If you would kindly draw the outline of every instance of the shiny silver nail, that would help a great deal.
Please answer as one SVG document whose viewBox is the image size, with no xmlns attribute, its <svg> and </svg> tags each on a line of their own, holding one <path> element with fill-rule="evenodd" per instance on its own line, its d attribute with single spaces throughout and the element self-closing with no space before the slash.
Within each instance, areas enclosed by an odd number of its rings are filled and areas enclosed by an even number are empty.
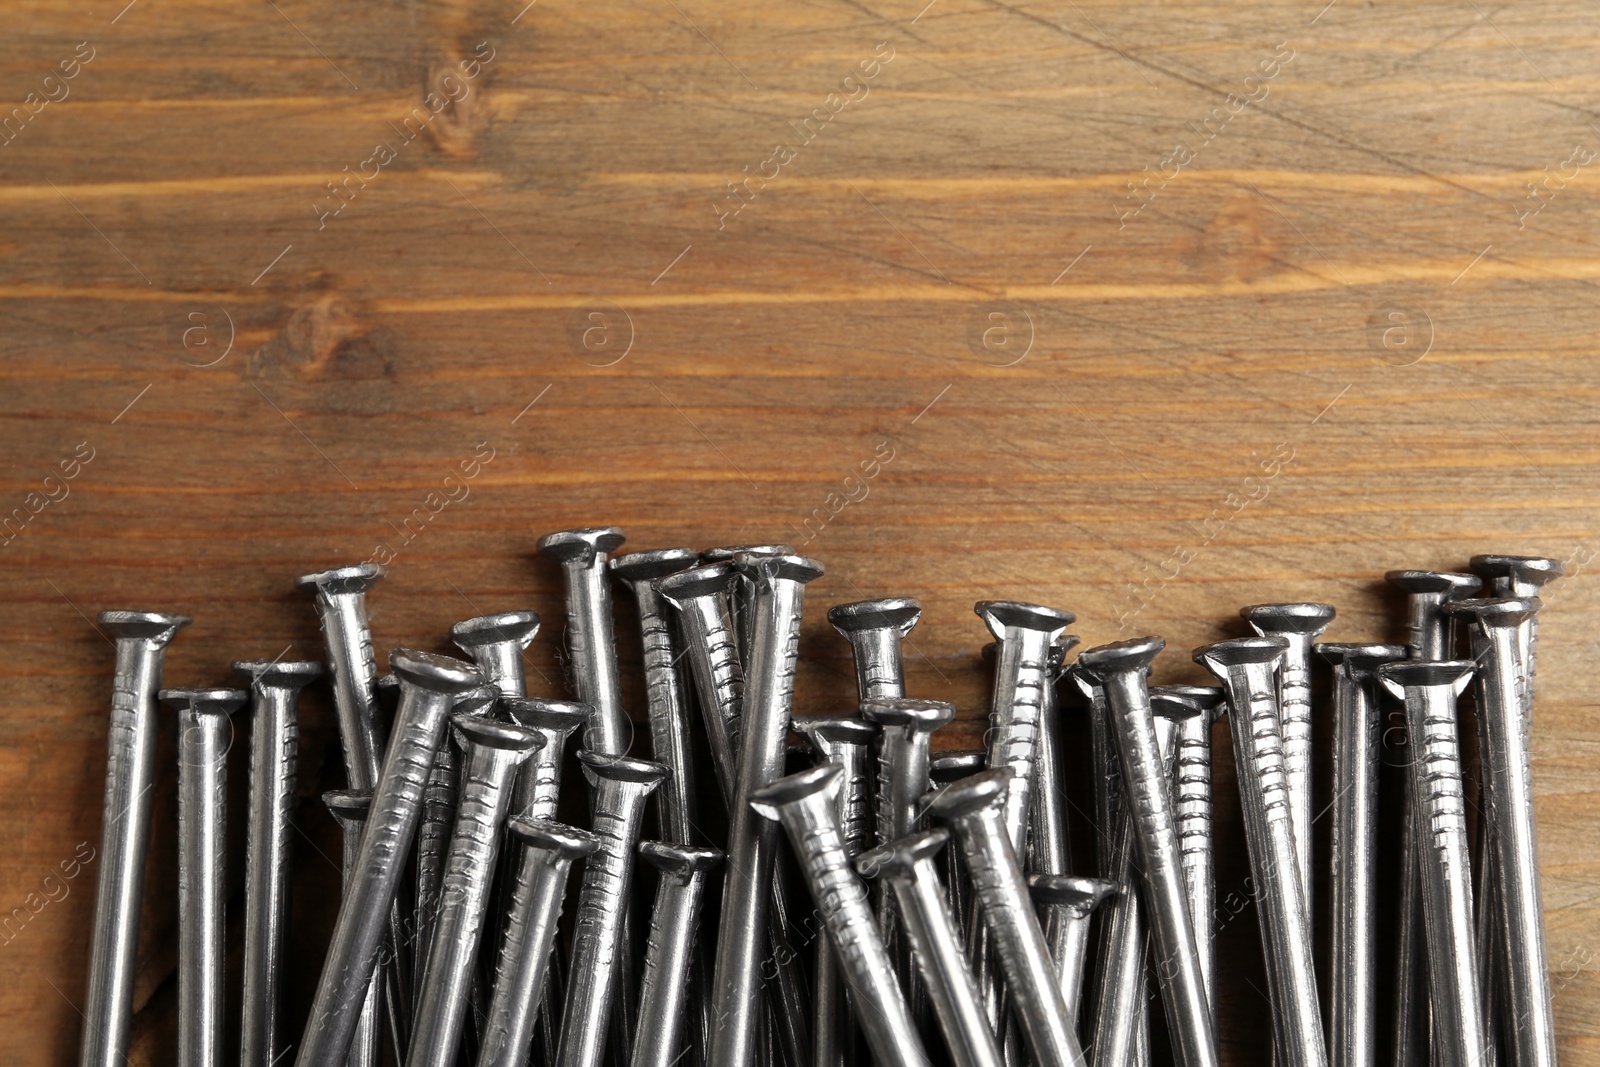
<svg viewBox="0 0 1600 1067">
<path fill-rule="evenodd" d="M 488 683 L 508 700 L 526 697 L 526 675 L 523 654 L 539 631 L 541 618 L 534 611 L 516 611 L 473 618 L 454 624 L 451 629 L 451 640 L 476 663 L 484 674 Z"/>
<path fill-rule="evenodd" d="M 686 687 L 668 608 L 656 583 L 660 580 L 698 565 L 699 553 L 683 548 L 638 552 L 612 559 L 612 574 L 634 592 L 640 620 L 648 718 L 654 759 L 670 771 L 657 796 L 660 833 L 666 842 L 686 845 L 700 836 L 693 830 L 698 818 L 692 768 Z"/>
<path fill-rule="evenodd" d="M 875 840 L 880 843 L 895 843 L 917 829 L 920 805 L 928 791 L 932 733 L 955 719 L 954 704 L 920 699 L 879 697 L 864 699 L 859 706 L 862 718 L 878 727 L 877 752 L 878 776 L 874 802 L 876 821 Z M 898 976 L 919 1021 L 927 1015 L 925 993 L 913 960 L 911 941 L 901 936 L 896 904 L 898 893 L 892 890 L 877 894 L 874 904 L 879 918 L 880 934 L 895 964 Z"/>
<path fill-rule="evenodd" d="M 865 879 L 882 879 L 892 886 L 905 929 L 955 1067 L 999 1067 L 1003 1060 L 989 1023 L 933 858 L 949 843 L 949 830 L 938 828 L 915 833 L 869 851 L 856 859 L 856 869 Z"/>
<path fill-rule="evenodd" d="M 1376 670 L 1379 681 L 1389 694 L 1405 702 L 1409 731 L 1415 750 L 1411 765 L 1419 828 L 1424 829 L 1418 848 L 1428 946 L 1430 999 L 1438 1063 L 1475 1065 L 1491 1054 L 1485 1025 L 1475 939 L 1472 884 L 1455 703 L 1472 679 L 1474 663 L 1458 661 L 1390 663 Z"/>
<path fill-rule="evenodd" d="M 930 793 L 923 798 L 921 808 L 925 808 L 933 793 L 952 783 L 983 771 L 986 764 L 986 753 L 980 750 L 943 752 L 933 756 L 929 762 Z M 951 910 L 956 917 L 959 929 L 969 930 L 973 906 L 969 882 L 958 848 L 945 848 L 941 854 L 944 861 L 944 880 Z"/>
<path fill-rule="evenodd" d="M 1092 1036 L 1091 1051 L 1094 1064 L 1148 1064 L 1148 1011 L 1146 1005 L 1144 963 L 1147 934 L 1144 905 L 1135 882 L 1136 829 L 1131 809 L 1119 800 L 1115 813 L 1106 867 L 1118 875 L 1112 883 L 1126 888 L 1105 901 L 1102 919 L 1101 960 L 1093 1017 L 1089 1020 Z"/>
<path fill-rule="evenodd" d="M 299 734 L 298 703 L 300 690 L 324 674 L 320 662 L 239 661 L 233 664 L 234 671 L 251 678 L 252 715 L 249 777 L 240 1063 L 247 1067 L 271 1067 L 284 1050 L 284 1035 L 279 1033 L 280 989 L 285 976 L 284 950 L 287 934 Z"/>
<path fill-rule="evenodd" d="M 546 740 L 519 769 L 513 804 L 514 813 L 530 820 L 554 820 L 560 794 L 562 764 L 569 739 L 588 719 L 591 710 L 581 703 L 537 698 L 502 701 L 507 717 L 518 725 L 538 731 Z"/>
<path fill-rule="evenodd" d="M 341 892 L 347 891 L 359 856 L 360 844 L 370 812 L 372 793 L 369 789 L 325 792 L 322 799 L 340 826 L 342 834 Z M 383 994 L 382 975 L 373 975 L 344 1067 L 381 1067 L 381 999 Z"/>
<path fill-rule="evenodd" d="M 1014 786 L 1014 771 L 1002 765 L 944 788 L 927 807 L 928 816 L 950 823 L 961 846 L 985 922 L 1003 970 L 1007 994 L 1035 1062 L 1041 1067 L 1084 1066 L 1085 1059 L 1017 859 L 1005 817 L 1008 790 Z"/>
<path fill-rule="evenodd" d="M 736 571 L 723 607 L 729 631 L 734 634 L 739 662 L 748 664 L 753 645 L 754 615 L 750 609 L 754 599 L 754 585 L 750 578 Z M 793 546 L 782 544 L 722 546 L 708 549 L 701 555 L 707 564 L 732 563 L 740 555 L 751 557 L 771 557 L 792 556 L 797 553 Z"/>
<path fill-rule="evenodd" d="M 929 1061 L 895 976 L 889 955 L 878 935 L 866 891 L 846 855 L 837 815 L 837 796 L 843 772 L 827 764 L 773 781 L 750 793 L 751 811 L 783 825 L 829 934 L 829 942 L 849 992 L 850 999 L 875 1062 L 886 1067 L 928 1067 Z M 756 657 L 762 657 L 762 628 L 757 626 Z"/>
<path fill-rule="evenodd" d="M 1492 596 L 1500 598 L 1536 598 L 1544 585 L 1563 577 L 1565 568 L 1562 562 L 1544 557 L 1485 554 L 1472 557 L 1470 564 L 1474 571 L 1488 579 Z M 1520 658 L 1526 678 L 1524 702 L 1531 705 L 1534 688 L 1538 623 L 1536 616 L 1528 620 L 1519 638 Z"/>
<path fill-rule="evenodd" d="M 374 790 L 385 756 L 388 735 L 378 705 L 375 657 L 366 605 L 366 592 L 386 575 L 383 566 L 369 562 L 302 576 L 294 582 L 296 589 L 313 593 L 322 631 L 349 788 Z M 412 975 L 412 943 L 407 933 L 411 900 L 407 887 L 397 889 L 388 920 L 384 1003 L 395 1048 L 404 1049 L 409 1041 Z M 261 1067 L 272 1060 L 252 1060 L 245 1067 Z"/>
<path fill-rule="evenodd" d="M 516 770 L 545 740 L 538 731 L 485 719 L 473 711 L 457 711 L 452 717 L 453 730 L 464 751 L 461 772 L 462 786 L 439 894 L 431 948 L 427 954 L 407 1067 L 451 1067 L 456 1059 L 481 931 L 483 927 L 505 818 L 511 802 L 511 787 Z"/>
<path fill-rule="evenodd" d="M 826 616 L 833 628 L 850 642 L 855 666 L 859 699 L 863 702 L 874 699 L 904 697 L 904 680 L 902 642 L 921 617 L 921 603 L 913 598 L 881 598 L 840 605 L 830 608 Z"/>
<path fill-rule="evenodd" d="M 441 893 L 452 830 L 455 824 L 463 778 L 461 754 L 458 750 L 458 734 L 449 730 L 434 756 L 433 764 L 423 791 L 421 820 L 417 832 L 416 857 L 417 884 L 414 939 L 415 999 L 420 1004 L 423 981 L 434 942 L 434 930 L 441 908 Z M 498 689 L 485 685 L 458 695 L 451 706 L 451 715 L 488 716 L 498 698 Z"/>
<path fill-rule="evenodd" d="M 1063 679 L 1071 690 L 1077 691 L 1086 704 L 1090 723 L 1091 762 L 1095 814 L 1097 874 L 1101 877 L 1122 885 L 1122 873 L 1118 866 L 1118 814 L 1121 809 L 1121 770 L 1111 735 L 1109 712 L 1104 690 L 1093 673 L 1079 663 L 1063 670 Z M 1138 894 L 1127 894 L 1132 899 Z"/>
<path fill-rule="evenodd" d="M 1376 932 L 1378 855 L 1379 739 L 1382 726 L 1375 671 L 1381 665 L 1405 659 L 1409 652 L 1403 645 L 1318 643 L 1314 650 L 1333 665 L 1333 790 L 1331 844 L 1331 983 L 1330 1062 L 1333 1067 L 1376 1067 L 1377 1006 L 1376 1001 L 1377 950 Z"/>
<path fill-rule="evenodd" d="M 1278 732 L 1278 674 L 1288 647 L 1286 638 L 1273 636 L 1226 641 L 1196 649 L 1193 658 L 1222 682 L 1228 693 L 1230 727 L 1252 877 L 1259 888 L 1257 906 L 1273 1010 L 1277 1053 L 1281 1067 L 1323 1067 L 1328 1062 L 1314 971 L 1310 914 L 1298 874 L 1299 864 L 1282 742 Z"/>
<path fill-rule="evenodd" d="M 1175 817 L 1187 895 L 1195 932 L 1200 965 L 1210 1000 L 1214 1030 L 1216 1026 L 1216 1005 L 1214 925 L 1215 897 L 1211 769 L 1212 725 L 1227 711 L 1224 689 L 1214 686 L 1172 685 L 1151 688 L 1152 699 L 1174 699 L 1187 702 L 1200 713 L 1178 719 L 1173 774 Z"/>
<path fill-rule="evenodd" d="M 295 581 L 295 588 L 313 593 L 321 624 L 343 748 L 348 782 L 353 789 L 374 789 L 383 759 L 385 739 L 377 732 L 376 693 L 376 664 L 365 601 L 366 592 L 384 576 L 384 568 L 374 563 L 364 563 L 303 576 Z"/>
<path fill-rule="evenodd" d="M 1334 619 L 1336 609 L 1323 603 L 1260 604 L 1241 609 L 1240 614 L 1260 636 L 1282 638 L 1288 643 L 1279 674 L 1279 732 L 1298 860 L 1298 869 L 1303 897 L 1308 911 L 1313 907 L 1313 816 L 1312 812 L 1313 722 L 1311 675 L 1312 645 Z"/>
<path fill-rule="evenodd" d="M 738 774 L 738 755 L 734 746 L 744 697 L 745 677 L 734 631 L 729 627 L 726 608 L 737 573 L 731 562 L 720 562 L 689 569 L 660 580 L 657 588 L 664 599 L 676 607 L 685 649 L 722 799 L 730 812 Z"/>
<path fill-rule="evenodd" d="M 1487 931 L 1506 965 L 1510 1038 L 1517 1067 L 1554 1067 L 1556 1060 L 1555 1032 L 1542 912 L 1542 894 L 1534 816 L 1530 755 L 1531 711 L 1520 661 L 1522 639 L 1542 604 L 1536 597 L 1456 601 L 1452 609 L 1473 622 L 1478 664 L 1478 709 L 1483 738 L 1481 757 L 1486 802 L 1483 815 L 1491 828 L 1486 840 L 1493 850 L 1494 900 Z"/>
<path fill-rule="evenodd" d="M 1086 959 L 1092 918 L 1096 909 L 1119 891 L 1117 885 L 1104 879 L 1061 875 L 1032 874 L 1028 879 L 1031 898 L 1041 915 L 1041 923 L 1062 990 L 1063 998 L 1076 1030 L 1082 998 L 1084 965 Z"/>
<path fill-rule="evenodd" d="M 768 941 L 768 916 L 777 841 L 748 803 L 752 795 L 781 776 L 792 699 L 805 585 L 822 574 L 822 566 L 800 556 L 738 556 L 735 564 L 754 584 L 750 610 L 754 623 L 750 663 L 747 674 L 735 801 L 731 808 L 723 897 L 712 992 L 713 1015 L 716 1020 L 711 1043 L 712 1067 L 747 1067 L 755 1054 L 760 987 L 758 976 L 762 945 Z"/>
<path fill-rule="evenodd" d="M 515 816 L 535 821 L 553 821 L 557 815 L 563 766 L 569 739 L 590 719 L 590 708 L 582 703 L 536 698 L 500 702 L 509 720 L 540 733 L 546 740 L 518 770 L 511 809 Z M 553 1055 L 559 1043 L 559 1023 L 565 997 L 566 980 L 563 959 L 559 953 L 553 953 L 538 983 L 543 1000 L 536 1018 L 540 1047 Z M 503 883 L 501 919 L 504 924 L 516 892 L 516 868 L 506 867 L 510 876 Z"/>
<path fill-rule="evenodd" d="M 156 701 L 165 649 L 180 628 L 190 623 L 189 617 L 145 612 L 107 611 L 98 616 L 102 628 L 113 640 L 116 652 L 99 864 L 80 1061 L 81 1067 L 123 1067 L 126 1062 L 145 862 L 148 847 L 158 726 Z"/>
<path fill-rule="evenodd" d="M 536 1014 L 550 1010 L 544 991 L 550 964 L 558 958 L 555 941 L 571 863 L 595 853 L 600 839 L 588 832 L 545 820 L 517 816 L 507 821 L 509 835 L 517 852 L 515 884 L 505 936 L 498 951 L 493 988 L 477 1067 L 527 1067 Z"/>
<path fill-rule="evenodd" d="M 178 1027 L 177 1064 L 181 1067 L 220 1067 L 224 1062 L 224 966 L 227 757 L 233 736 L 232 714 L 250 697 L 246 691 L 223 689 L 166 689 L 159 698 L 177 709 L 179 882 L 178 893 Z"/>
<path fill-rule="evenodd" d="M 1401 786 L 1402 807 L 1399 836 L 1398 913 L 1400 922 L 1396 933 L 1393 1067 L 1420 1067 L 1428 1059 L 1430 1025 L 1426 981 L 1426 949 L 1417 850 L 1418 835 L 1409 769 L 1405 769 Z M 1411 570 L 1387 571 L 1385 580 L 1407 595 L 1407 646 L 1412 660 L 1435 661 L 1455 658 L 1460 644 L 1454 621 L 1443 609 L 1449 601 L 1470 595 L 1481 587 L 1481 579 L 1472 574 Z M 1391 765 L 1406 768 L 1412 755 L 1403 712 L 1397 712 L 1398 721 L 1387 725 L 1381 735 L 1380 754 Z"/>
<path fill-rule="evenodd" d="M 1486 810 L 1489 769 L 1481 764 L 1488 745 L 1486 717 L 1480 707 L 1476 715 L 1478 755 L 1463 768 L 1466 776 L 1478 779 L 1473 806 L 1478 815 L 1473 853 L 1476 861 L 1474 895 L 1477 910 L 1480 977 L 1486 1001 L 1485 1016 L 1493 1041 L 1503 1037 L 1514 1052 L 1514 1039 L 1508 1034 L 1496 1034 L 1496 1022 L 1509 1011 L 1504 1001 L 1508 993 L 1508 961 L 1499 919 L 1505 908 L 1499 896 L 1498 845 L 1492 840 L 1493 822 Z M 1478 555 L 1471 560 L 1472 568 L 1484 577 L 1492 598 L 1534 598 L 1543 586 L 1565 573 L 1561 561 L 1536 556 Z M 1516 628 L 1518 694 L 1525 720 L 1531 710 L 1534 686 L 1537 613 L 1526 617 Z M 1479 626 L 1471 626 L 1471 657 L 1481 664 L 1493 644 Z M 1475 695 L 1481 705 L 1483 682 L 1481 670 Z"/>
<path fill-rule="evenodd" d="M 1147 678 L 1152 661 L 1165 646 L 1160 637 L 1146 637 L 1102 646 L 1081 653 L 1080 662 L 1099 679 L 1105 690 L 1128 798 L 1134 816 L 1142 879 L 1154 934 L 1155 965 L 1166 1008 L 1176 1061 L 1189 1067 L 1216 1067 L 1218 1056 L 1209 997 L 1200 967 L 1194 921 L 1190 912 L 1177 834 L 1169 767 L 1175 748 L 1176 726 L 1169 719 L 1197 716 L 1200 709 L 1184 702 L 1164 699 L 1166 747 L 1157 738 L 1157 716 L 1148 692 Z"/>
<path fill-rule="evenodd" d="M 974 610 L 982 618 L 999 644 L 990 714 L 988 741 L 988 764 L 991 769 L 1010 767 L 1015 774 L 1006 799 L 1006 826 L 1018 858 L 1026 856 L 1028 823 L 1044 691 L 1050 682 L 1051 649 L 1075 618 L 1071 613 L 1037 605 L 1002 601 L 979 601 Z"/>
<path fill-rule="evenodd" d="M 639 847 L 639 854 L 660 872 L 647 954 L 641 979 L 637 1032 L 630 1062 L 632 1067 L 669 1067 L 680 1062 L 698 1043 L 694 1030 L 704 989 L 691 980 L 696 935 L 709 871 L 722 861 L 722 853 L 715 849 L 646 842 Z"/>
<path fill-rule="evenodd" d="M 1095 1063 L 1149 1064 L 1148 1011 L 1145 990 L 1144 962 L 1147 932 L 1144 902 L 1135 884 L 1136 833 L 1132 813 L 1123 796 L 1123 779 L 1105 688 L 1088 666 L 1079 662 L 1064 672 L 1088 704 L 1091 735 L 1091 758 L 1097 820 L 1097 868 L 1101 878 L 1128 889 L 1105 901 L 1101 922 L 1100 970 L 1094 995 L 1095 1009 L 1091 1019 L 1092 1053 Z"/>
<path fill-rule="evenodd" d="M 593 832 L 601 844 L 586 864 L 580 898 L 556 1063 L 563 1067 L 598 1067 L 604 1054 L 614 1002 L 619 995 L 619 964 L 624 947 L 621 936 L 631 885 L 634 860 L 645 803 L 668 773 L 659 763 L 582 751 L 577 754 L 593 790 Z"/>
<path fill-rule="evenodd" d="M 903 698 L 873 698 L 861 702 L 860 711 L 863 720 L 877 727 L 877 786 L 874 799 L 876 841 L 893 842 L 917 829 L 919 806 L 930 785 L 931 740 L 933 733 L 954 719 L 956 710 L 953 704 L 937 701 Z"/>
<path fill-rule="evenodd" d="M 583 748 L 597 754 L 626 755 L 632 734 L 622 705 L 607 557 L 626 540 L 622 531 L 614 526 L 558 532 L 539 538 L 537 552 L 561 564 L 565 586 L 567 625 L 565 640 L 572 662 L 577 700 L 591 707 L 593 715 L 584 733 Z"/>
<path fill-rule="evenodd" d="M 1079 641 L 1073 635 L 1065 635 L 1050 647 L 1049 664 L 1040 706 L 1040 724 L 1029 820 L 1030 829 L 1027 857 L 1029 871 L 1049 875 L 1066 874 L 1069 866 L 1069 837 L 1065 806 L 1065 792 L 1061 777 L 1061 735 L 1059 687 L 1066 655 Z"/>
<path fill-rule="evenodd" d="M 791 727 L 809 740 L 820 762 L 839 767 L 841 785 L 836 798 L 841 837 L 847 857 L 853 859 L 870 846 L 873 837 L 872 792 L 875 776 L 872 772 L 872 747 L 879 730 L 863 719 L 844 716 L 807 716 L 792 718 Z M 824 945 L 815 957 L 812 1030 L 814 1067 L 837 1067 L 845 1061 L 845 1049 L 854 1039 L 855 1025 L 833 953 Z"/>
<path fill-rule="evenodd" d="M 1457 653 L 1456 634 L 1444 607 L 1450 601 L 1471 595 L 1482 586 L 1481 579 L 1471 574 L 1417 570 L 1393 570 L 1385 573 L 1385 581 L 1407 595 L 1407 645 L 1412 659 L 1432 661 L 1450 659 Z"/>
<path fill-rule="evenodd" d="M 297 1067 L 340 1067 L 349 1051 L 370 977 L 379 961 L 394 896 L 401 880 L 419 819 L 423 790 L 445 731 L 447 715 L 457 695 L 483 684 L 482 673 L 464 661 L 414 650 L 396 649 L 388 659 L 402 686 L 400 703 L 357 864 L 341 908 L 297 1058 Z"/>
</svg>

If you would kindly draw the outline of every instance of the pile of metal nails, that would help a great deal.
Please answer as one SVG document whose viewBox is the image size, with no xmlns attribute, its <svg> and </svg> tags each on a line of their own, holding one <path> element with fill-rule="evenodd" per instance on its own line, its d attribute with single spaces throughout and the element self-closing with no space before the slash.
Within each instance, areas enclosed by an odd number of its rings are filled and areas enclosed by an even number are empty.
<svg viewBox="0 0 1600 1067">
<path fill-rule="evenodd" d="M 1480 555 L 1471 574 L 1391 572 L 1409 602 L 1409 646 L 1316 643 L 1335 613 L 1321 604 L 1260 604 L 1241 613 L 1256 634 L 1194 650 L 1219 686 L 1149 686 L 1160 637 L 1103 644 L 1064 666 L 1072 614 L 1033 604 L 985 601 L 975 609 L 997 641 L 986 751 L 936 754 L 931 739 L 956 709 L 905 695 L 900 645 L 921 614 L 912 598 L 835 606 L 827 618 L 853 649 L 860 703 L 841 715 L 790 717 L 804 594 L 823 569 L 784 545 L 614 554 L 624 535 L 603 527 L 548 535 L 538 549 L 564 572 L 572 702 L 526 697 L 522 656 L 540 623 L 531 611 L 469 619 L 450 633 L 469 660 L 398 648 L 377 678 L 364 597 L 383 572 L 369 563 L 300 578 L 321 616 L 328 663 L 238 662 L 250 690 L 159 690 L 163 650 L 188 619 L 136 611 L 103 614 L 117 647 L 104 829 L 81 1064 L 120 1067 L 125 1060 L 154 767 L 158 699 L 177 707 L 181 854 L 178 1064 L 223 1064 L 224 799 L 229 715 L 252 706 L 241 1065 L 508 1065 L 777 1067 L 1146 1065 L 1153 1056 L 1147 975 L 1158 984 L 1173 1061 L 1186 1067 L 1218 1064 L 1211 772 L 1213 722 L 1227 716 L 1272 1008 L 1272 1031 L 1250 1039 L 1280 1067 L 1372 1067 L 1383 1028 L 1396 1065 L 1555 1064 L 1527 751 L 1540 587 L 1562 572 L 1551 559 Z M 342 904 L 304 1031 L 279 1025 L 300 689 L 326 673 L 335 697 L 349 788 L 324 797 L 346 840 Z M 1332 720 L 1331 985 L 1325 1026 L 1313 955 L 1313 723 Z M 1407 739 L 1398 951 L 1377 944 L 1379 747 Z M 1093 877 L 1069 871 L 1060 723 L 1069 698 L 1088 715 L 1095 837 Z M 630 752 L 613 627 L 613 587 L 631 592 L 642 637 L 650 761 Z M 570 747 L 588 787 L 586 829 L 555 822 Z M 1458 700 L 1472 682 L 1479 759 L 1464 762 Z M 1331 707 L 1316 707 L 1310 677 L 1319 659 L 1332 667 Z M 1378 970 L 1399 974 L 1394 1011 L 1374 996 Z M 1469 842 L 1469 795 L 1482 811 Z"/>
</svg>

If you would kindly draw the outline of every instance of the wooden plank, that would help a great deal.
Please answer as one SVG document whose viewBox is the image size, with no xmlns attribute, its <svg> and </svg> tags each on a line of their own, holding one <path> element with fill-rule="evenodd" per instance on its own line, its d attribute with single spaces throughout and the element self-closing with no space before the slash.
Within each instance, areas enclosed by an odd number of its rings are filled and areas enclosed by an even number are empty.
<svg viewBox="0 0 1600 1067">
<path fill-rule="evenodd" d="M 74 858 L 98 843 L 111 649 L 88 620 L 105 607 L 171 608 L 196 617 L 167 660 L 170 684 L 225 683 L 234 658 L 320 655 L 316 622 L 292 578 L 389 547 L 396 559 L 373 601 L 376 642 L 446 650 L 448 625 L 476 612 L 534 607 L 548 622 L 530 657 L 536 692 L 558 693 L 559 582 L 531 548 L 550 529 L 617 522 L 635 547 L 790 540 L 829 568 L 810 593 L 797 707 L 836 711 L 852 700 L 849 658 L 822 611 L 861 596 L 918 594 L 926 607 L 907 669 L 912 690 L 959 704 L 943 747 L 979 744 L 986 691 L 975 599 L 1013 597 L 1070 607 L 1086 645 L 1152 631 L 1169 640 L 1160 678 L 1200 680 L 1187 649 L 1240 631 L 1238 605 L 1276 598 L 1338 604 L 1335 639 L 1399 637 L 1399 605 L 1380 580 L 1389 567 L 1457 567 L 1478 550 L 1545 552 L 1575 572 L 1547 597 L 1534 745 L 1549 936 L 1563 1063 L 1600 1064 L 1599 730 L 1589 679 L 1600 607 L 1593 581 L 1597 488 L 1595 176 L 1598 35 L 1582 5 L 1543 0 L 1493 10 L 1447 4 L 1009 4 L 972 0 L 758 6 L 724 3 L 313 5 L 111 4 L 90 9 L 12 2 L 0 62 L 0 512 L 31 515 L 0 551 L 9 714 L 0 720 L 0 790 L 16 807 L 0 827 L 0 906 L 14 921 L 0 940 L 0 1016 L 21 1020 L 0 1063 L 74 1063 L 95 867 Z M 329 701 L 313 690 L 305 710 L 289 1032 L 302 1022 L 332 918 L 337 837 L 315 796 L 342 783 Z M 1226 736 L 1219 731 L 1219 897 L 1223 918 L 1225 1060 L 1265 1064 L 1265 1006 Z M 134 1064 L 171 1062 L 174 1046 L 173 767 L 164 754 L 144 935 Z M 479 446 L 495 450 L 465 496 L 404 533 L 406 521 Z M 882 446 L 894 451 L 863 497 L 834 512 L 845 480 Z M 620 616 L 630 707 L 643 706 L 626 610 Z M 94 53 L 63 89 L 43 80 L 87 40 Z M 43 482 L 78 450 L 92 456 L 60 490 Z M 431 114 L 429 90 L 461 97 Z M 1262 459 L 1293 455 L 1263 482 Z"/>
</svg>

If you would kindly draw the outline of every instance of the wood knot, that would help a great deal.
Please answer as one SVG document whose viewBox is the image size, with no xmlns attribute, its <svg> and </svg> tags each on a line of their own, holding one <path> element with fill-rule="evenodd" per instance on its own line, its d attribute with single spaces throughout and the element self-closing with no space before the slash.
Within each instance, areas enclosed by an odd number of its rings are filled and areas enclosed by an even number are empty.
<svg viewBox="0 0 1600 1067">
<path fill-rule="evenodd" d="M 278 334 L 251 355 L 249 373 L 254 377 L 286 369 L 304 376 L 314 376 L 327 368 L 350 342 L 366 335 L 367 329 L 347 303 L 334 293 L 324 293 L 309 304 L 296 309 Z"/>
<path fill-rule="evenodd" d="M 1233 195 L 1205 225 L 1189 258 L 1210 280 L 1248 282 L 1269 276 L 1277 270 L 1281 239 L 1272 223 L 1277 217 L 1268 218 L 1271 209 L 1252 194 Z"/>
<path fill-rule="evenodd" d="M 470 159 L 475 153 L 475 137 L 488 124 L 489 110 L 485 96 L 494 67 L 494 49 L 486 43 L 472 48 L 455 48 L 448 53 L 435 56 L 430 62 L 424 85 L 424 104 L 431 111 L 438 111 L 428 127 L 431 138 L 438 149 L 453 160 Z"/>
</svg>

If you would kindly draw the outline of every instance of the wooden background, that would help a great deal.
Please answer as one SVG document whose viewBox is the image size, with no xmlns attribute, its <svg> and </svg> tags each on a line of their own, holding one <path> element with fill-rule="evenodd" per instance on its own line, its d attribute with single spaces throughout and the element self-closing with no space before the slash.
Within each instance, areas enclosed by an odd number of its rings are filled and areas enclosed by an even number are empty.
<svg viewBox="0 0 1600 1067">
<path fill-rule="evenodd" d="M 22 107 L 0 150 L 0 515 L 16 514 L 0 555 L 6 713 L 0 720 L 0 909 L 29 917 L 0 947 L 0 1063 L 75 1063 L 95 870 L 45 883 L 82 841 L 97 848 L 112 651 L 90 620 L 107 607 L 192 613 L 167 660 L 167 685 L 223 684 L 234 658 L 321 657 L 316 620 L 295 576 L 391 550 L 390 576 L 371 597 L 377 645 L 443 649 L 453 620 L 531 606 L 550 622 L 530 656 L 534 692 L 559 692 L 557 575 L 531 552 L 539 534 L 578 525 L 621 524 L 632 547 L 791 541 L 829 568 L 810 591 L 801 710 L 839 709 L 853 697 L 846 648 L 822 620 L 826 606 L 870 595 L 917 594 L 927 610 L 911 641 L 910 689 L 962 707 L 945 748 L 975 743 L 985 691 L 975 599 L 1024 598 L 1075 610 L 1086 645 L 1152 631 L 1168 638 L 1161 680 L 1200 680 L 1187 649 L 1240 630 L 1239 605 L 1281 598 L 1338 604 L 1333 640 L 1399 637 L 1384 569 L 1458 567 L 1475 551 L 1544 552 L 1577 571 L 1547 597 L 1534 747 L 1548 932 L 1563 1063 L 1600 1065 L 1600 734 L 1594 690 L 1600 591 L 1584 566 L 1596 552 L 1596 312 L 1600 43 L 1588 5 L 1537 0 L 1268 0 L 1247 4 L 875 0 L 753 5 L 702 0 L 392 4 L 9 2 L 0 18 L 0 115 Z M 331 919 L 336 836 L 315 795 L 341 784 L 328 700 L 315 690 L 305 704 L 290 1032 L 297 1033 Z M 175 981 L 174 763 L 165 752 L 144 934 L 134 1064 L 171 1062 Z M 1251 914 L 1224 924 L 1224 1051 L 1229 1063 L 1264 1063 L 1266 1018 Z M 1238 890 L 1246 868 L 1222 755 L 1219 898 Z M 731 216 L 728 183 L 771 168 L 780 142 L 793 153 Z M 411 140 L 403 123 L 431 90 L 461 95 Z M 349 185 L 342 212 L 328 185 L 360 171 L 382 141 L 394 157 Z M 867 482 L 845 482 L 885 441 L 894 458 Z M 445 482 L 478 449 L 493 456 L 469 482 Z M 66 84 L 45 77 L 75 54 L 94 56 Z M 814 108 L 829 118 L 808 144 L 797 130 Z"/>
</svg>

